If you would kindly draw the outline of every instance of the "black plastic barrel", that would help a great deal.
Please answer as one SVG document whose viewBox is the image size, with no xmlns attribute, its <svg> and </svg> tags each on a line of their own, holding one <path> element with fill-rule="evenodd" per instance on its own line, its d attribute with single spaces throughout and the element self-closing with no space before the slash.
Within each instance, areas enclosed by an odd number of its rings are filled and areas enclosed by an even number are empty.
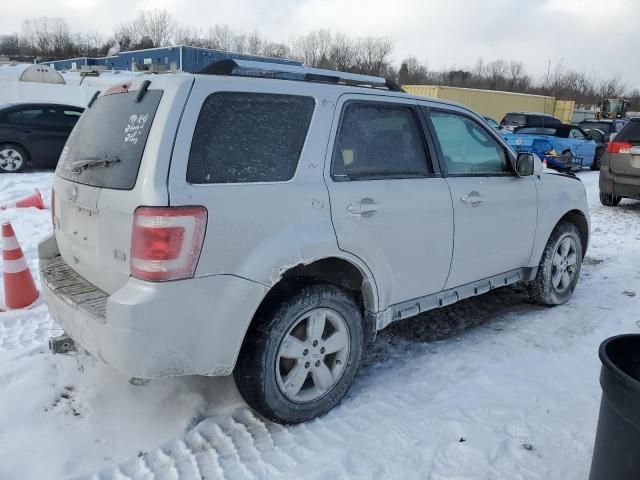
<svg viewBox="0 0 640 480">
<path fill-rule="evenodd" d="M 600 345 L 599 354 L 602 364 L 600 378 L 602 396 L 591 469 L 589 480 L 640 480 L 640 334 L 627 334 L 609 338 Z"/>
</svg>

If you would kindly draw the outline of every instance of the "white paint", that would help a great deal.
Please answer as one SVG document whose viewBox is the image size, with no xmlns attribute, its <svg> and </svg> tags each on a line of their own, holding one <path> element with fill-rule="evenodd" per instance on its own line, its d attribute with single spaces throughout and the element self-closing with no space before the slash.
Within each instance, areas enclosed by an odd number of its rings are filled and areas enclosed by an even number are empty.
<svg viewBox="0 0 640 480">
<path fill-rule="evenodd" d="M 4 273 L 11 274 L 20 273 L 28 269 L 28 265 L 24 257 L 14 260 L 3 260 L 3 269 Z"/>
<path fill-rule="evenodd" d="M 2 242 L 3 250 L 7 251 L 10 250 L 14 250 L 20 248 L 20 246 L 15 236 L 10 236 L 12 237 L 4 237 L 2 238 Z"/>
<path fill-rule="evenodd" d="M 0 478 L 69 478 L 104 470 L 100 478 L 207 478 L 418 479 L 494 479 L 581 480 L 588 477 L 600 398 L 598 345 L 607 336 L 638 331 L 640 287 L 636 260 L 640 254 L 640 202 L 624 200 L 618 208 L 601 207 L 598 198 L 598 172 L 585 171 L 579 174 L 587 189 L 592 223 L 592 236 L 580 282 L 571 301 L 557 308 L 541 308 L 519 300 L 518 294 L 506 289 L 391 326 L 380 334 L 349 394 L 337 408 L 325 416 L 301 426 L 280 427 L 252 415 L 238 395 L 231 378 L 175 378 L 156 380 L 141 388 L 130 385 L 126 376 L 90 357 L 50 356 L 46 351 L 47 337 L 62 333 L 43 302 L 29 310 L 0 312 L 0 430 L 7 439 L 0 446 Z M 12 222 L 37 283 L 37 243 L 51 231 L 50 211 L 33 209 L 2 211 L 2 218 Z M 0 175 L 0 203 L 41 190 L 48 205 L 52 172 Z M 445 332 L 444 339 L 435 341 L 429 331 Z M 476 325 L 462 332 L 461 325 Z"/>
</svg>

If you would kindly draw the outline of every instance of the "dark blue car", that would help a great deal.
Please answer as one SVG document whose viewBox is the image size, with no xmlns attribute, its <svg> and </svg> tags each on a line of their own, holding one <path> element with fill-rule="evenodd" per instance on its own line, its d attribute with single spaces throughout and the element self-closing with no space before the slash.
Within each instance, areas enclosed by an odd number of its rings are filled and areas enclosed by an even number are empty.
<svg viewBox="0 0 640 480">
<path fill-rule="evenodd" d="M 578 126 L 561 124 L 552 126 L 531 126 L 516 128 L 514 133 L 502 133 L 503 137 L 516 152 L 532 152 L 547 162 L 548 167 L 564 171 L 576 171 L 588 166 L 593 170 L 599 170 L 604 152 L 604 145 L 596 141 L 586 132 Z"/>
</svg>

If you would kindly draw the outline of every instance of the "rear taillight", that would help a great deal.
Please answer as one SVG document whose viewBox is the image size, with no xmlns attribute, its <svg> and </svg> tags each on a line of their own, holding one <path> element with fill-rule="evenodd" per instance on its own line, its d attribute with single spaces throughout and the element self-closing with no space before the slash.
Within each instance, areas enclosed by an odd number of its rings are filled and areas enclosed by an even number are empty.
<svg viewBox="0 0 640 480">
<path fill-rule="evenodd" d="M 145 280 L 154 281 L 163 281 L 181 279 L 193 277 L 202 247 L 207 221 L 207 210 L 203 207 L 139 207 L 134 214 L 130 261 L 131 276 Z"/>
<path fill-rule="evenodd" d="M 51 195 L 51 220 L 55 231 L 55 191 L 52 186 Z"/>
<path fill-rule="evenodd" d="M 606 151 L 608 153 L 617 153 L 626 154 L 630 153 L 630 149 L 634 146 L 632 144 L 625 142 L 620 142 L 612 141 L 607 144 Z"/>
</svg>

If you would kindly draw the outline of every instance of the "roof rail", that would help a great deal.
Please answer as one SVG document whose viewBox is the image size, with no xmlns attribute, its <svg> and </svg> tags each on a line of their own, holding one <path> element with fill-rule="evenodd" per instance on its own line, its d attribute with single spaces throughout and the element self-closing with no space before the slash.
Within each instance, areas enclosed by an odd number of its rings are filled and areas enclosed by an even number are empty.
<svg viewBox="0 0 640 480">
<path fill-rule="evenodd" d="M 271 63 L 259 61 L 250 61 L 235 59 L 227 59 L 212 63 L 196 73 L 202 74 L 215 75 L 246 76 L 264 78 L 270 78 L 325 83 L 385 89 L 393 91 L 405 92 L 398 84 L 385 78 L 330 70 L 293 65 Z"/>
</svg>

